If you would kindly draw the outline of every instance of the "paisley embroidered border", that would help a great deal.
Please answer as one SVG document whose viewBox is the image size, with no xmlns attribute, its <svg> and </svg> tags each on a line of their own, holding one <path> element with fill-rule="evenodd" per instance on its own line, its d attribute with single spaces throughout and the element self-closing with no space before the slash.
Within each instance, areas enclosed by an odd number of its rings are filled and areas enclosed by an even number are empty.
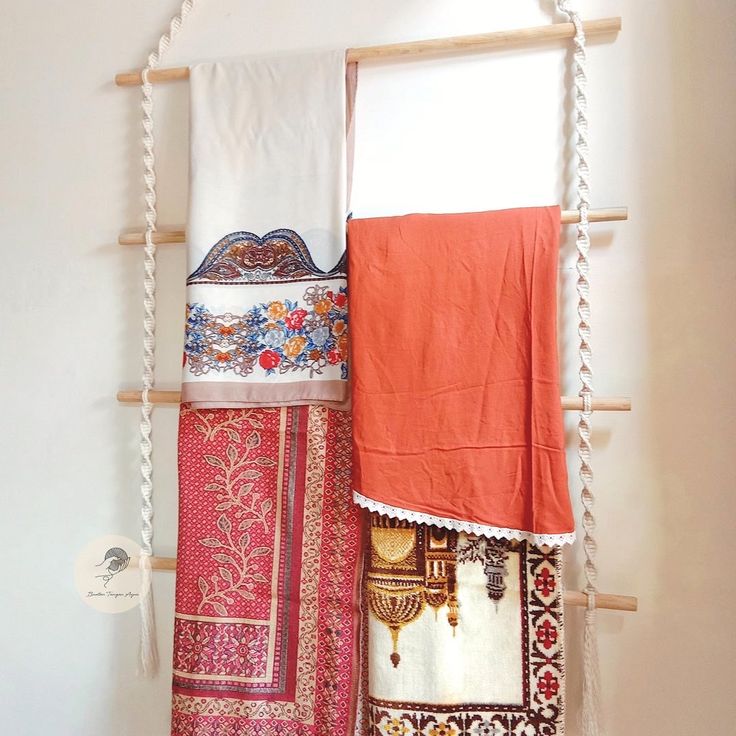
<svg viewBox="0 0 736 736">
<path fill-rule="evenodd" d="M 346 257 L 345 253 L 331 271 L 323 271 L 316 266 L 305 242 L 294 230 L 283 228 L 268 232 L 262 237 L 247 231 L 234 232 L 225 236 L 212 247 L 200 265 L 187 279 L 187 284 L 252 284 L 276 282 L 287 282 L 342 277 L 346 276 Z"/>
</svg>

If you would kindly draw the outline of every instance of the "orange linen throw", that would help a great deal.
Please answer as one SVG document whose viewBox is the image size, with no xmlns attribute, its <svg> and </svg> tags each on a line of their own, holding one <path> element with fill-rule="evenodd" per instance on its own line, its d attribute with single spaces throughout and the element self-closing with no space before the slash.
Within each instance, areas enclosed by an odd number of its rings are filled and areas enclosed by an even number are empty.
<svg viewBox="0 0 736 736">
<path fill-rule="evenodd" d="M 558 270 L 560 214 L 558 206 L 465 214 L 415 215 L 349 221 L 348 240 L 354 454 L 353 486 L 356 503 L 385 515 L 494 537 L 529 540 L 538 544 L 559 544 L 574 541 L 574 524 L 569 500 L 561 407 L 556 332 L 556 287 Z"/>
</svg>

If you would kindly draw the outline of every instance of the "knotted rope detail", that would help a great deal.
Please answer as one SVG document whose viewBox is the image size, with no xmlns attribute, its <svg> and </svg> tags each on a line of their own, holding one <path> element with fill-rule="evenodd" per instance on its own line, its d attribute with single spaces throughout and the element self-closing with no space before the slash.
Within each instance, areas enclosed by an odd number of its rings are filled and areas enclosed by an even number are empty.
<svg viewBox="0 0 736 736">
<path fill-rule="evenodd" d="M 141 72 L 143 145 L 143 161 L 145 189 L 144 311 L 142 398 L 140 429 L 141 513 L 142 520 L 140 565 L 141 573 L 140 612 L 141 616 L 140 673 L 147 677 L 155 675 L 158 669 L 158 657 L 150 559 L 153 553 L 153 497 L 152 426 L 151 417 L 153 406 L 148 395 L 154 386 L 155 366 L 156 246 L 153 239 L 157 222 L 157 209 L 152 85 L 149 79 L 149 72 L 158 67 L 164 54 L 181 28 L 184 20 L 195 4 L 195 0 L 184 0 L 177 15 L 171 19 L 168 29 L 160 38 L 157 47 L 148 55 L 147 64 Z"/>
</svg>

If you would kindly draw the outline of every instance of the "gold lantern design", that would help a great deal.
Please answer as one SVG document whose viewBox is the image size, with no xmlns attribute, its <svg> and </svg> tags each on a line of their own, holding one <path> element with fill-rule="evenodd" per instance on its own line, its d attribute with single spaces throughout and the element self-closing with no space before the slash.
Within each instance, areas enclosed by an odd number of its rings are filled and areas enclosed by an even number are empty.
<svg viewBox="0 0 736 736">
<path fill-rule="evenodd" d="M 367 598 L 372 614 L 390 630 L 393 648 L 390 658 L 395 668 L 401 660 L 398 650 L 399 634 L 404 627 L 420 618 L 428 604 L 437 614 L 441 607 L 448 605 L 447 619 L 454 631 L 458 621 L 456 566 L 457 532 L 386 517 L 373 512 L 370 518 L 370 547 L 367 573 Z"/>
</svg>

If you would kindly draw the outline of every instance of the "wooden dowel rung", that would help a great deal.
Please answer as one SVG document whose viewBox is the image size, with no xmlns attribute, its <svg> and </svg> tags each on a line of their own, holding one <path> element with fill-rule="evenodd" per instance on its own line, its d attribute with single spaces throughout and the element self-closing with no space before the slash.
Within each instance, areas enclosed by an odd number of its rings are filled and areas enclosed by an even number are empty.
<svg viewBox="0 0 736 736">
<path fill-rule="evenodd" d="M 638 609 L 638 598 L 634 596 L 627 596 L 614 594 L 596 593 L 596 609 L 603 609 L 636 612 Z M 584 592 L 578 591 L 564 591 L 563 596 L 564 604 L 579 607 L 587 607 L 587 596 Z"/>
<path fill-rule="evenodd" d="M 593 399 L 592 406 L 594 411 L 631 411 L 631 399 L 627 397 L 598 397 Z M 178 405 L 181 401 L 181 392 L 176 390 L 153 390 L 148 393 L 152 404 Z M 138 390 L 122 390 L 117 393 L 117 399 L 120 403 L 129 404 L 140 404 L 142 399 L 142 392 Z M 582 407 L 582 399 L 574 396 L 563 396 L 561 400 L 563 410 L 581 411 Z"/>
<path fill-rule="evenodd" d="M 617 207 L 615 208 L 607 208 L 591 209 L 588 213 L 588 221 L 592 223 L 595 222 L 605 222 L 624 221 L 628 220 L 628 207 Z M 561 224 L 577 224 L 580 220 L 579 210 L 563 210 L 561 213 Z"/>
<path fill-rule="evenodd" d="M 150 562 L 152 570 L 165 571 L 176 571 L 177 562 L 176 558 L 170 557 L 166 557 L 150 556 Z M 140 558 L 135 556 L 131 556 L 130 563 L 133 566 L 140 566 Z"/>
<path fill-rule="evenodd" d="M 433 39 L 364 47 L 352 48 L 347 51 L 347 62 L 360 62 L 379 60 L 415 58 L 423 55 L 470 51 L 486 51 L 499 48 L 528 44 L 541 43 L 574 37 L 575 30 L 572 23 L 557 23 L 541 26 L 455 37 Z M 621 30 L 621 17 L 613 17 L 583 22 L 586 36 L 609 33 L 616 33 Z M 150 82 L 155 83 L 189 79 L 189 67 L 153 69 L 148 76 Z M 141 71 L 135 71 L 117 74 L 114 81 L 117 86 L 137 86 L 141 84 Z"/>
<path fill-rule="evenodd" d="M 628 219 L 628 210 L 625 206 L 617 208 L 608 208 L 589 210 L 589 222 L 605 222 L 624 221 Z M 178 228 L 162 231 L 158 231 L 153 234 L 153 241 L 157 244 L 186 243 L 186 234 L 182 226 Z M 118 240 L 120 245 L 143 245 L 145 241 L 145 235 L 143 231 L 121 233 Z M 579 214 L 577 210 L 563 210 L 561 214 L 561 224 L 574 224 L 579 222 Z"/>
<path fill-rule="evenodd" d="M 571 38 L 576 34 L 572 23 L 557 23 L 548 25 L 446 38 L 441 38 L 348 49 L 347 62 L 360 62 L 376 60 L 396 59 L 423 55 L 469 51 L 486 51 L 510 46 L 527 45 Z M 586 36 L 610 33 L 617 33 L 621 30 L 622 22 L 620 16 L 582 22 Z"/>
<path fill-rule="evenodd" d="M 637 597 L 602 593 L 597 593 L 596 598 L 596 608 L 613 610 L 638 611 L 638 601 Z M 150 561 L 152 570 L 176 572 L 177 558 L 167 557 L 159 557 L 151 556 Z M 585 593 L 578 591 L 564 591 L 564 604 L 574 606 L 583 607 L 587 606 L 587 597 Z M 132 557 L 131 564 L 136 565 L 140 564 L 138 558 Z"/>
<path fill-rule="evenodd" d="M 153 242 L 156 244 L 178 244 L 186 242 L 186 233 L 183 229 L 160 230 L 153 233 Z M 121 245 L 141 245 L 145 244 L 145 234 L 141 231 L 135 232 L 128 232 L 120 234 L 117 242 Z"/>
</svg>

